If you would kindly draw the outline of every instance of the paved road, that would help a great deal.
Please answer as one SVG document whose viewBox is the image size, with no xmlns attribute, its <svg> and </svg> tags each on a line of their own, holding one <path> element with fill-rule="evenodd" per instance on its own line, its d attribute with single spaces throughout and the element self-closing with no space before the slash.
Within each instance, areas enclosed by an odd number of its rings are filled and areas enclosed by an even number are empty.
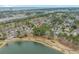
<svg viewBox="0 0 79 59">
<path fill-rule="evenodd" d="M 19 15 L 12 17 L 2 18 L 1 17 L 0 22 L 3 22 L 11 20 L 16 19 L 26 18 L 27 16 L 22 15 L 18 16 Z"/>
</svg>

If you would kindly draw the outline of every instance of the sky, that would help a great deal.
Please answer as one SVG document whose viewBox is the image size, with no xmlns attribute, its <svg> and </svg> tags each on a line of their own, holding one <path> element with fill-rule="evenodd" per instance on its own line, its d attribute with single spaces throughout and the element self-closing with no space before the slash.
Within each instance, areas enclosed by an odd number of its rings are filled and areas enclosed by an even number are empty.
<svg viewBox="0 0 79 59">
<path fill-rule="evenodd" d="M 21 5 L 25 6 L 26 5 L 38 5 L 36 6 L 41 5 L 43 6 L 44 5 L 56 5 L 63 6 L 61 5 L 70 6 L 74 6 L 72 5 L 78 6 L 79 4 L 79 0 L 0 0 L 0 6 L 10 7 L 18 5 L 22 6 Z"/>
</svg>

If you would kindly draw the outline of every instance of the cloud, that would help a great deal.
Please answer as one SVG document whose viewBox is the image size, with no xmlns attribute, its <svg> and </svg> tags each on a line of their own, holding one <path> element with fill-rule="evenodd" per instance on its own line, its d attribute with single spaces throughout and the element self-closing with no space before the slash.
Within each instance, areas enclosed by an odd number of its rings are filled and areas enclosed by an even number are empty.
<svg viewBox="0 0 79 59">
<path fill-rule="evenodd" d="M 79 5 L 79 1 L 77 0 L 0 0 L 0 5 L 7 5 L 5 6 L 12 5 Z"/>
</svg>

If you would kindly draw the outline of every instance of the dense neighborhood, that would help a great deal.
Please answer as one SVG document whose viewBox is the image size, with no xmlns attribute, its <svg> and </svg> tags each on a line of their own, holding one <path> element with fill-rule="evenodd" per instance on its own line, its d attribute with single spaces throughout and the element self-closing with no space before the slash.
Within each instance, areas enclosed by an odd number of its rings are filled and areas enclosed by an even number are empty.
<svg viewBox="0 0 79 59">
<path fill-rule="evenodd" d="M 68 45 L 71 47 L 73 47 L 77 49 L 79 49 L 79 13 L 73 12 L 51 12 L 53 11 L 49 12 L 45 11 L 47 12 L 35 12 L 34 14 L 34 12 L 23 14 L 22 13 L 18 15 L 20 16 L 17 17 L 21 17 L 22 14 L 23 16 L 24 14 L 25 18 L 23 18 L 11 20 L 4 22 L 0 22 L 0 40 L 12 40 L 12 38 L 20 37 L 18 38 L 20 38 L 31 35 L 34 36 L 38 36 L 47 37 L 51 39 L 49 40 L 53 40 L 50 38 L 58 38 L 57 40 L 63 44 Z"/>
</svg>

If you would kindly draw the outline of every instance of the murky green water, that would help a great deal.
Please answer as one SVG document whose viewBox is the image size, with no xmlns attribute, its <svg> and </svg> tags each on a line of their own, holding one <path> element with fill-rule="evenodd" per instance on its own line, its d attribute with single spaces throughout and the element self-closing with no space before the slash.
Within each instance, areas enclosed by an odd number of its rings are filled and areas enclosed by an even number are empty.
<svg viewBox="0 0 79 59">
<path fill-rule="evenodd" d="M 54 49 L 52 49 L 41 44 L 33 42 L 17 42 L 15 43 L 10 43 L 6 46 L 2 48 L 0 48 L 0 54 L 60 54 L 62 53 Z"/>
</svg>

